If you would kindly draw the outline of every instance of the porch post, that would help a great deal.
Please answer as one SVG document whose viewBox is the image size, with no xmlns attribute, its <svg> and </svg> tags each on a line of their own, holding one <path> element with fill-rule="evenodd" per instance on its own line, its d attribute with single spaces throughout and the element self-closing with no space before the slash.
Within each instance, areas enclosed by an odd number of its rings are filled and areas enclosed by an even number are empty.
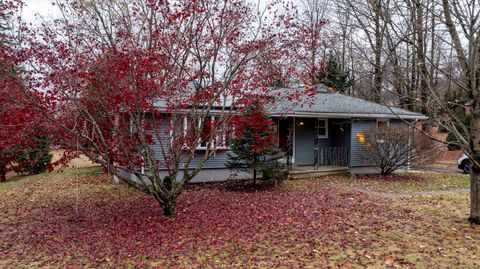
<svg viewBox="0 0 480 269">
<path fill-rule="evenodd" d="M 296 119 L 297 118 L 293 117 L 293 133 L 292 150 L 292 164 L 295 164 L 295 154 L 296 140 L 295 142 L 296 138 Z"/>
<path fill-rule="evenodd" d="M 276 117 L 277 123 L 276 127 L 277 135 L 277 145 L 279 145 L 280 137 L 280 117 Z"/>
<path fill-rule="evenodd" d="M 408 136 L 408 143 L 407 160 L 407 171 L 410 171 L 411 169 L 411 153 L 410 155 L 412 148 L 412 133 L 413 131 L 411 126 L 408 126 L 408 131 L 409 129 Z"/>
</svg>

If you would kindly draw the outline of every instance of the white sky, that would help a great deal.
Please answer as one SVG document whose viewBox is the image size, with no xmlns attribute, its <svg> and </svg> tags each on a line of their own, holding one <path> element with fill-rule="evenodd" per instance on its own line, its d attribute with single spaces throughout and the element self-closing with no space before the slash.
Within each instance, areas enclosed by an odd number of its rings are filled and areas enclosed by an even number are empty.
<svg viewBox="0 0 480 269">
<path fill-rule="evenodd" d="M 46 19 L 51 19 L 59 16 L 59 12 L 56 6 L 52 6 L 52 0 L 24 0 L 25 5 L 22 12 L 22 16 L 26 22 L 33 22 L 37 21 L 35 20 L 41 18 L 36 18 L 35 13 Z"/>
<path fill-rule="evenodd" d="M 43 17 L 48 20 L 60 16 L 60 13 L 57 7 L 51 4 L 56 0 L 23 0 L 26 5 L 23 10 L 22 16 L 24 21 L 33 23 L 37 21 Z M 262 6 L 267 2 L 269 2 L 272 0 L 253 0 L 254 4 L 259 1 Z M 36 17 L 36 14 L 40 15 L 40 18 Z"/>
</svg>

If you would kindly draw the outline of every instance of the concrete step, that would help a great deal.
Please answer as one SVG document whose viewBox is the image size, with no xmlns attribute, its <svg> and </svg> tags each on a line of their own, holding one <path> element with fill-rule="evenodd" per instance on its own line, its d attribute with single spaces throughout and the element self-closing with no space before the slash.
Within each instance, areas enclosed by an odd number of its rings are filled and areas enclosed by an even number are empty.
<svg viewBox="0 0 480 269">
<path fill-rule="evenodd" d="M 324 176 L 349 175 L 350 171 L 348 167 L 321 167 L 317 170 L 296 170 L 290 171 L 289 175 L 289 179 L 312 179 L 318 177 Z"/>
</svg>

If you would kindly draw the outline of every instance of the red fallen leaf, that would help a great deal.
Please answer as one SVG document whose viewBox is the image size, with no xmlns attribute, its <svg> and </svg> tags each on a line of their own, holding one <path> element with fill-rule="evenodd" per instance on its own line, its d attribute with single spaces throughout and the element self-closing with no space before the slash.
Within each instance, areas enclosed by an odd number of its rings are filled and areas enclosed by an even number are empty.
<svg viewBox="0 0 480 269">
<path fill-rule="evenodd" d="M 204 267 L 216 267 L 211 264 L 257 264 L 273 268 L 273 260 L 278 250 L 289 259 L 276 261 L 279 267 L 319 261 L 315 257 L 327 255 L 328 251 L 323 245 L 336 244 L 346 248 L 350 247 L 365 248 L 378 240 L 364 236 L 369 231 L 387 231 L 384 220 L 408 218 L 410 215 L 389 207 L 382 201 L 359 194 L 342 193 L 338 195 L 337 190 L 311 182 L 300 188 L 289 190 L 271 188 L 261 192 L 253 192 L 248 189 L 233 188 L 237 183 L 206 184 L 189 186 L 179 200 L 178 209 L 187 213 L 179 214 L 173 221 L 161 217 L 161 210 L 150 197 L 133 193 L 126 195 L 114 190 L 120 187 L 110 183 L 105 175 L 79 179 L 83 186 L 92 186 L 93 189 L 81 188 L 75 193 L 69 192 L 68 181 L 41 184 L 42 188 L 30 189 L 30 193 L 43 192 L 34 203 L 22 201 L 23 193 L 29 186 L 22 187 L 11 197 L 0 196 L 0 237 L 5 239 L 0 248 L 0 255 L 8 260 L 30 264 L 40 258 L 45 261 L 45 265 L 58 264 L 67 264 L 72 266 L 121 267 L 127 259 L 138 266 L 146 261 L 141 258 L 149 256 L 148 260 L 161 261 L 161 268 L 199 268 L 203 262 Z M 66 250 L 71 255 L 82 258 L 75 259 L 61 256 Z M 353 227 L 361 236 L 345 232 Z M 246 253 L 260 255 L 246 260 Z M 7 251 L 1 247 L 7 244 L 11 247 Z M 202 262 L 196 260 L 209 253 Z M 361 198 L 361 203 L 357 200 L 350 200 L 351 197 Z M 7 200 L 15 203 L 7 207 Z M 223 257 L 217 253 L 229 253 Z M 95 195 L 89 194 L 95 189 Z"/>
</svg>

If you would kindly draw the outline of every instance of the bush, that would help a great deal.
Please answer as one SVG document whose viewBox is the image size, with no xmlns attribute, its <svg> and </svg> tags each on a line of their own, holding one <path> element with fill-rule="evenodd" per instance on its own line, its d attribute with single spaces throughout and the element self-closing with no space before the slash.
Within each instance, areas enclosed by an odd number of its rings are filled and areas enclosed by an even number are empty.
<svg viewBox="0 0 480 269">
<path fill-rule="evenodd" d="M 432 139 L 427 136 L 423 134 L 418 132 L 413 132 L 412 151 L 413 149 L 411 160 L 411 164 L 424 166 L 434 163 L 437 158 L 438 153 L 442 150 L 440 150 L 441 145 L 436 144 Z"/>
<path fill-rule="evenodd" d="M 286 175 L 285 174 L 285 165 L 281 163 L 277 160 L 273 161 L 262 169 L 262 179 L 268 180 L 272 179 L 277 180 L 281 180 L 285 179 Z"/>
<path fill-rule="evenodd" d="M 392 173 L 402 167 L 412 164 L 431 162 L 437 151 L 432 140 L 422 134 L 413 132 L 406 128 L 388 128 L 371 129 L 365 136 L 365 139 L 361 153 L 361 157 L 368 163 L 372 164 L 379 169 L 380 174 L 387 175 Z"/>
<path fill-rule="evenodd" d="M 28 147 L 20 151 L 20 152 L 16 158 L 17 165 L 15 166 L 14 171 L 20 174 L 38 174 L 46 172 L 51 169 L 51 165 L 52 155 L 50 152 L 50 148 L 49 141 L 48 137 L 44 136 L 39 138 L 34 138 L 34 146 Z"/>
</svg>

